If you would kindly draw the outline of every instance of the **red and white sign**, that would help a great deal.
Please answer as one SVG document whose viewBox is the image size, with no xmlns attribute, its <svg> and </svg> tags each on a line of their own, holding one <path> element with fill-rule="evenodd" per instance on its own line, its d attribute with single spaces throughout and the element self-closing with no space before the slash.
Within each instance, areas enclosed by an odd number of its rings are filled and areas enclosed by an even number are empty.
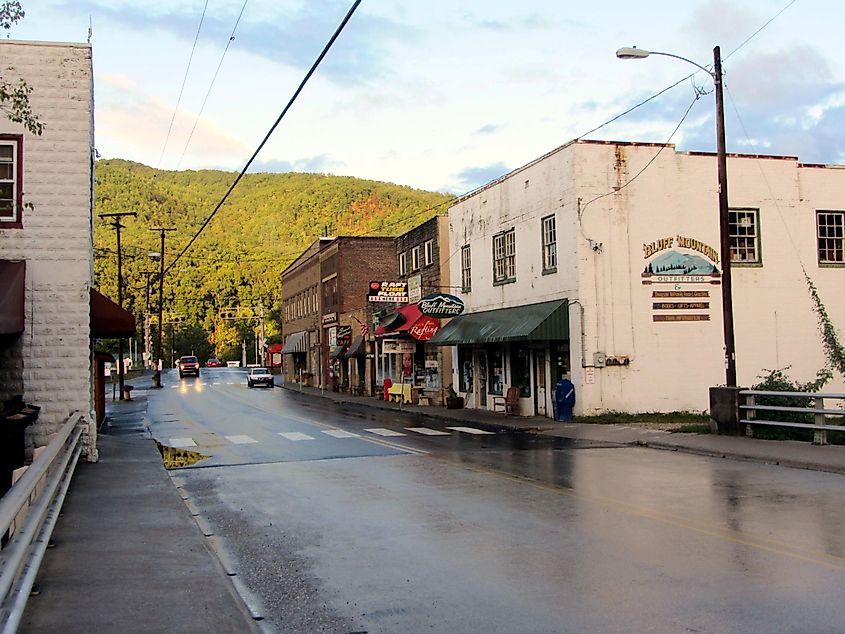
<svg viewBox="0 0 845 634">
<path fill-rule="evenodd" d="M 408 331 L 412 337 L 420 341 L 428 341 L 435 335 L 439 328 L 440 323 L 438 319 L 430 316 L 422 315 Z"/>
</svg>

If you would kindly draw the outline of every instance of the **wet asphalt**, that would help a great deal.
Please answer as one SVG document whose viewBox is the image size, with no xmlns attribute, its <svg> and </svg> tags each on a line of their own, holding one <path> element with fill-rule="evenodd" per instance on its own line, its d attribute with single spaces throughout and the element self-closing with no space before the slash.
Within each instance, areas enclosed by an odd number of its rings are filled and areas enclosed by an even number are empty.
<svg viewBox="0 0 845 634">
<path fill-rule="evenodd" d="M 845 581 L 845 488 L 839 475 L 518 433 L 479 434 L 448 429 L 449 423 L 378 410 L 353 410 L 278 389 L 248 390 L 242 370 L 204 371 L 199 380 L 165 375 L 165 389 L 149 396 L 149 430 L 162 443 L 193 441 L 192 449 L 211 457 L 170 475 L 200 513 L 229 567 L 236 569 L 253 608 L 267 630 L 319 632 L 685 632 L 838 632 L 845 621 L 840 589 Z"/>
</svg>

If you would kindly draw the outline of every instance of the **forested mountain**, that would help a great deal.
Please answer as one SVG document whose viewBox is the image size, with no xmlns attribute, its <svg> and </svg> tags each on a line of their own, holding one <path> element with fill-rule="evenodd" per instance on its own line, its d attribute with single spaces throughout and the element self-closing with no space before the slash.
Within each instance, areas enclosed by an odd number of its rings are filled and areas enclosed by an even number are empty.
<svg viewBox="0 0 845 634">
<path fill-rule="evenodd" d="M 312 173 L 246 174 L 191 247 L 165 276 L 164 305 L 166 320 L 183 322 L 174 326 L 176 354 L 193 351 L 202 356 L 240 357 L 240 341 L 251 343 L 256 325 L 255 320 L 226 320 L 221 317 L 222 308 L 264 306 L 267 317 L 265 328 L 268 339 L 280 335 L 281 271 L 320 235 L 398 235 L 437 214 L 445 214 L 450 196 L 382 182 Z M 95 214 L 136 211 L 137 217 L 124 217 L 121 234 L 124 282 L 124 306 L 137 316 L 140 330 L 146 303 L 146 271 L 158 271 L 159 264 L 148 255 L 160 251 L 160 235 L 152 227 L 174 227 L 166 236 L 165 266 L 169 266 L 205 222 L 236 178 L 236 173 L 212 170 L 175 172 L 158 170 L 125 160 L 99 160 L 95 166 Z M 95 217 L 95 286 L 108 297 L 117 300 L 116 233 L 109 218 Z M 157 285 L 152 287 L 151 310 L 157 311 Z"/>
</svg>

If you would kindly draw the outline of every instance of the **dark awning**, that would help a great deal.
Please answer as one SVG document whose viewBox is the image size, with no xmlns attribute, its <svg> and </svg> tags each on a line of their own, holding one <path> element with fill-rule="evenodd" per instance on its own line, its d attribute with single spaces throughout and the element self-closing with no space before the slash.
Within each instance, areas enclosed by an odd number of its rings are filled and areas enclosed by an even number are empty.
<svg viewBox="0 0 845 634">
<path fill-rule="evenodd" d="M 302 331 L 300 332 L 293 333 L 287 337 L 284 347 L 282 349 L 282 354 L 302 353 L 307 352 L 307 331 Z"/>
<path fill-rule="evenodd" d="M 95 338 L 101 338 L 105 339 L 131 337 L 136 333 L 136 323 L 133 315 L 91 287 L 90 292 L 90 337 Z"/>
<path fill-rule="evenodd" d="M 366 343 L 364 337 L 358 334 L 355 338 L 344 356 L 345 358 L 360 357 L 364 357 L 366 353 Z"/>
<path fill-rule="evenodd" d="M 18 334 L 24 332 L 24 305 L 25 277 L 26 261 L 18 261 L 0 260 L 0 334 Z"/>
<path fill-rule="evenodd" d="M 427 343 L 431 345 L 450 345 L 491 342 L 563 340 L 569 340 L 568 300 L 564 299 L 535 304 L 466 314 L 454 317 L 444 326 Z"/>
<path fill-rule="evenodd" d="M 330 351 L 329 358 L 333 360 L 341 357 L 346 347 L 341 345 L 340 346 L 336 346 Z"/>
</svg>

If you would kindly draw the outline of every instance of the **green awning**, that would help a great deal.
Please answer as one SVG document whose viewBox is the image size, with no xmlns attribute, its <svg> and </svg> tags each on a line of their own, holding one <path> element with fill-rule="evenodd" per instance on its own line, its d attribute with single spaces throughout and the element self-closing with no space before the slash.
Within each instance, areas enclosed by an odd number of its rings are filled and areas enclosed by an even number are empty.
<svg viewBox="0 0 845 634">
<path fill-rule="evenodd" d="M 434 345 L 451 345 L 490 342 L 527 341 L 564 341 L 569 339 L 568 300 L 562 299 L 548 302 L 466 314 L 452 318 L 427 344 Z"/>
</svg>

